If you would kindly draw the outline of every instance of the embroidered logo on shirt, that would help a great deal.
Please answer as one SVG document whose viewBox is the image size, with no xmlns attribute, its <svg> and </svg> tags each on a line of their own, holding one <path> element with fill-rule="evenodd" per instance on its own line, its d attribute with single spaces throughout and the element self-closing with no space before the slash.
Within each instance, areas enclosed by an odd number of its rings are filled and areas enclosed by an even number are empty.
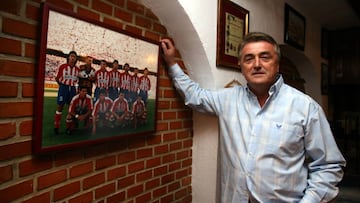
<svg viewBox="0 0 360 203">
<path fill-rule="evenodd" d="M 282 126 L 281 124 L 276 124 L 276 126 L 279 130 Z"/>
</svg>

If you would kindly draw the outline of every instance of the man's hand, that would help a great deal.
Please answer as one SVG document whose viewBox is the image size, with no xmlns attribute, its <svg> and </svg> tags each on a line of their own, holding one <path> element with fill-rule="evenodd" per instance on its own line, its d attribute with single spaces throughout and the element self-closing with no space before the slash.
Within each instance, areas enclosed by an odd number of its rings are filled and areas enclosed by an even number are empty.
<svg viewBox="0 0 360 203">
<path fill-rule="evenodd" d="M 170 39 L 166 38 L 165 39 L 161 39 L 160 41 L 163 55 L 163 59 L 164 59 L 168 67 L 172 66 L 172 65 L 176 64 L 175 56 L 176 52 L 175 46 L 174 45 Z"/>
</svg>

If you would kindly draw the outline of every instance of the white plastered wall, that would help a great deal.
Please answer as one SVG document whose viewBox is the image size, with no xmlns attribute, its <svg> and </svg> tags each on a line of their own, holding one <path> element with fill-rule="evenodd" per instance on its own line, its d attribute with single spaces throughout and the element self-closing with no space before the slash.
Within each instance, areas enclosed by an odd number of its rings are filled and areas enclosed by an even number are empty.
<svg viewBox="0 0 360 203">
<path fill-rule="evenodd" d="M 214 89 L 221 88 L 231 80 L 236 79 L 245 84 L 243 76 L 237 71 L 220 67 L 216 67 L 216 56 L 217 0 L 140 0 L 143 4 L 152 10 L 166 28 L 170 36 L 174 39 L 176 46 L 180 52 L 190 76 L 194 80 L 200 84 L 203 88 Z M 320 65 L 322 61 L 320 55 L 321 27 L 307 16 L 305 11 L 301 10 L 301 1 L 295 0 L 232 0 L 237 4 L 250 11 L 250 31 L 260 31 L 265 32 L 273 36 L 280 44 L 284 44 L 283 40 L 284 14 L 284 5 L 286 1 L 306 17 L 306 37 L 305 52 L 299 51 L 286 45 L 282 45 L 283 54 L 293 60 L 297 67 L 301 75 L 306 81 L 305 88 L 307 93 L 322 105 L 322 98 L 320 92 Z M 207 203 L 218 202 L 219 197 L 217 188 L 218 182 L 218 124 L 216 117 L 194 112 L 194 120 L 193 165 L 192 183 L 193 197 L 193 202 L 200 203 Z"/>
</svg>

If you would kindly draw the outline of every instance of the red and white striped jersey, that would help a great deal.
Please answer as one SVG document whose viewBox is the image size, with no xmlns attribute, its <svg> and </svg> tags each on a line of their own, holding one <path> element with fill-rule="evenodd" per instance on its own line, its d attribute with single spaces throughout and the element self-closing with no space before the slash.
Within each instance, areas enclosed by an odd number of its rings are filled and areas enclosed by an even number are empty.
<svg viewBox="0 0 360 203">
<path fill-rule="evenodd" d="M 95 86 L 101 88 L 108 88 L 109 84 L 109 72 L 105 70 L 98 70 L 95 74 Z"/>
<path fill-rule="evenodd" d="M 136 92 L 137 92 L 137 91 L 139 88 L 139 81 L 140 81 L 138 76 L 136 75 L 132 75 L 131 78 L 131 91 Z"/>
<path fill-rule="evenodd" d="M 120 77 L 121 73 L 120 72 L 116 70 L 113 70 L 109 72 L 110 81 L 109 86 L 110 87 L 120 87 Z"/>
<path fill-rule="evenodd" d="M 71 101 L 70 105 L 69 106 L 69 112 L 75 113 L 80 115 L 83 114 L 87 113 L 88 111 L 92 111 L 93 107 L 93 104 L 91 96 L 87 94 L 86 94 L 82 99 L 78 93 L 77 95 L 75 95 Z"/>
<path fill-rule="evenodd" d="M 151 88 L 151 83 L 149 78 L 144 76 L 141 76 L 139 80 L 140 85 L 139 86 L 140 90 L 145 91 L 149 91 Z"/>
<path fill-rule="evenodd" d="M 57 81 L 61 84 L 72 86 L 75 86 L 78 82 L 78 77 L 80 69 L 78 67 L 69 65 L 70 64 L 62 64 L 59 68 L 56 78 L 56 82 Z"/>
<path fill-rule="evenodd" d="M 140 100 L 136 100 L 133 104 L 132 113 L 144 112 L 146 110 L 145 105 L 145 104 L 142 100 L 138 101 Z"/>
<path fill-rule="evenodd" d="M 129 110 L 129 105 L 126 99 L 124 98 L 119 98 L 115 99 L 115 100 L 111 109 L 111 111 L 116 113 L 117 112 L 128 112 Z"/>
<path fill-rule="evenodd" d="M 125 72 L 123 73 L 121 73 L 120 78 L 121 83 L 120 81 L 121 87 L 120 85 L 121 89 L 123 89 L 130 90 L 131 84 L 131 75 L 129 73 Z"/>
<path fill-rule="evenodd" d="M 94 109 L 92 113 L 92 116 L 95 116 L 100 113 L 105 113 L 110 111 L 112 107 L 113 103 L 113 102 L 109 97 L 105 97 L 105 98 L 102 102 L 101 99 L 99 99 L 95 102 L 94 107 Z"/>
</svg>

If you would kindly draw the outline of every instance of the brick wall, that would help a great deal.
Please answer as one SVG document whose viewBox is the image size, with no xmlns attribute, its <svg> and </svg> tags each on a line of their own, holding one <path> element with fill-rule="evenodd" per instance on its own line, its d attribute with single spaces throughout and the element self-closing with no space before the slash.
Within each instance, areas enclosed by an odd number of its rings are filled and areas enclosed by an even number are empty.
<svg viewBox="0 0 360 203">
<path fill-rule="evenodd" d="M 41 0 L 13 0 L 11 1 L 0 1 L 0 151 L 0 202 L 77 202 L 191 202 L 192 128 L 192 115 L 190 110 L 184 106 L 182 101 L 173 88 L 162 66 L 159 70 L 159 91 L 156 133 L 142 137 L 130 138 L 116 142 L 104 143 L 94 146 L 39 155 L 32 155 L 32 135 L 34 115 L 34 96 L 39 44 L 38 38 L 41 25 L 40 18 L 41 14 L 40 5 Z M 73 11 L 92 19 L 155 40 L 166 35 L 166 29 L 159 21 L 154 13 L 136 1 L 127 0 L 48 0 L 55 5 Z"/>
</svg>

